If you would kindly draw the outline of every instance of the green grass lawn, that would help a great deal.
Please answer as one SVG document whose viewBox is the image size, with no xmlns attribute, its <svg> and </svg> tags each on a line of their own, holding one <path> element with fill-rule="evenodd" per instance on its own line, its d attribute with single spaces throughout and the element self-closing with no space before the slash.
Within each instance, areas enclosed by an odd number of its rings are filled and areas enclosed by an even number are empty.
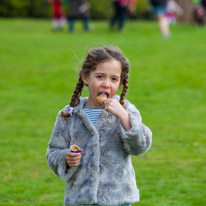
<svg viewBox="0 0 206 206">
<path fill-rule="evenodd" d="M 50 20 L 0 19 L 0 106 L 1 110 L 0 121 L 0 205 L 19 205 L 63 205 L 64 183 L 48 168 L 45 154 L 57 113 L 62 108 L 69 102 L 77 80 L 77 74 L 88 48 L 111 44 L 120 47 L 125 55 L 130 60 L 131 68 L 127 98 L 140 110 L 144 123 L 150 127 L 153 132 L 153 145 L 147 153 L 133 159 L 141 201 L 133 205 L 144 206 L 206 206 L 206 197 L 205 193 L 206 185 L 206 126 L 206 83 L 206 65 L 205 60 L 206 46 L 206 28 L 197 28 L 191 25 L 178 25 L 172 26 L 172 37 L 166 41 L 161 38 L 156 22 L 127 22 L 125 30 L 121 33 L 109 31 L 107 22 L 92 22 L 92 31 L 86 34 L 82 29 L 81 22 L 77 22 L 77 28 L 75 34 L 69 34 L 66 30 L 58 33 L 52 33 L 50 29 Z M 88 94 L 84 89 L 83 96 Z"/>
</svg>

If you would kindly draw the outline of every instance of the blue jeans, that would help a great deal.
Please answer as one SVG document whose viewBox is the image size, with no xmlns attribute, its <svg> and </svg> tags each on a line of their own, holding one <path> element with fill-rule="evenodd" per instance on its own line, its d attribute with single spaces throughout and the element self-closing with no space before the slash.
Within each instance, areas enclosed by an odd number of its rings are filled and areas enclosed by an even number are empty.
<svg viewBox="0 0 206 206">
<path fill-rule="evenodd" d="M 74 30 L 75 17 L 71 16 L 68 18 L 69 30 L 71 32 L 75 31 Z M 83 26 L 83 27 L 85 31 L 89 31 L 90 30 L 89 27 L 89 18 L 85 16 L 83 18 L 82 16 Z"/>
<path fill-rule="evenodd" d="M 118 26 L 118 29 L 121 30 L 123 29 L 124 23 L 126 18 L 127 8 L 126 6 L 122 6 L 119 2 L 115 1 L 113 2 L 114 10 L 114 15 L 111 20 L 110 25 L 111 29 L 117 22 Z"/>
</svg>

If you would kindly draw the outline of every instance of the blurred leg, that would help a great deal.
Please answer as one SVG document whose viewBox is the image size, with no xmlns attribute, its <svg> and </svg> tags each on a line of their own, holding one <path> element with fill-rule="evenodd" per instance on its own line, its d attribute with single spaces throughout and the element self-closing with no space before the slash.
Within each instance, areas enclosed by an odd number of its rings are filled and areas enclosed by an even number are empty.
<svg viewBox="0 0 206 206">
<path fill-rule="evenodd" d="M 58 19 L 52 19 L 52 31 L 56 31 L 58 27 Z"/>
<path fill-rule="evenodd" d="M 89 31 L 90 30 L 89 25 L 89 18 L 85 16 L 83 18 L 83 23 L 84 29 L 85 31 Z"/>
<path fill-rule="evenodd" d="M 71 16 L 68 18 L 69 30 L 71 32 L 75 31 L 74 30 L 74 17 Z"/>
<path fill-rule="evenodd" d="M 62 16 L 59 21 L 59 26 L 60 30 L 63 30 L 64 26 L 66 21 L 65 16 Z"/>
<path fill-rule="evenodd" d="M 158 17 L 158 24 L 163 37 L 166 38 L 168 38 L 170 34 L 169 25 L 166 18 L 164 14 L 159 14 Z"/>
<path fill-rule="evenodd" d="M 119 22 L 118 29 L 121 31 L 123 29 L 125 20 L 126 18 L 127 7 L 124 7 L 120 6 L 122 7 L 118 10 L 120 10 L 119 15 Z"/>
<path fill-rule="evenodd" d="M 111 18 L 110 25 L 111 30 L 112 29 L 117 21 L 118 21 L 119 17 L 119 7 L 118 2 L 114 1 L 116 2 L 113 2 L 113 8 L 114 12 L 113 10 L 114 14 L 113 17 Z"/>
</svg>

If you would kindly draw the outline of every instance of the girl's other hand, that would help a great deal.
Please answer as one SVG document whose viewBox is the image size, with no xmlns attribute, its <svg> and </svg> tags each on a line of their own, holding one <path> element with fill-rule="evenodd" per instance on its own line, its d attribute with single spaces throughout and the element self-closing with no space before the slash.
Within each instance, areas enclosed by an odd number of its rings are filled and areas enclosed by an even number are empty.
<svg viewBox="0 0 206 206">
<path fill-rule="evenodd" d="M 79 165 L 81 160 L 81 153 L 73 153 L 70 151 L 69 150 L 66 154 L 66 161 L 68 166 L 70 167 L 74 167 Z M 82 150 L 84 149 L 80 149 L 80 152 L 84 151 Z"/>
<path fill-rule="evenodd" d="M 105 100 L 104 103 L 104 109 L 108 112 L 112 113 L 112 114 L 120 119 L 122 118 L 120 117 L 124 118 L 124 117 L 127 112 L 122 106 L 119 102 L 118 100 L 111 98 L 109 98 Z"/>
<path fill-rule="evenodd" d="M 129 115 L 128 113 L 119 102 L 118 100 L 111 98 L 109 98 L 104 101 L 104 107 L 105 105 L 104 109 L 108 112 L 109 112 L 115 116 L 120 119 L 122 125 L 125 129 L 126 131 L 130 129 L 131 127 Z"/>
</svg>

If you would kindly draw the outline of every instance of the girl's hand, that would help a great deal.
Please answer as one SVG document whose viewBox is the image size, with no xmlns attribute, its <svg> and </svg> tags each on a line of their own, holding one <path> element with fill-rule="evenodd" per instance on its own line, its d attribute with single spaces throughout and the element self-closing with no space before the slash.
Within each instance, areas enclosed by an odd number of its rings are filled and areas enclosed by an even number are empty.
<svg viewBox="0 0 206 206">
<path fill-rule="evenodd" d="M 130 129 L 131 127 L 129 115 L 128 113 L 117 100 L 112 98 L 109 98 L 104 101 L 104 107 L 105 105 L 104 109 L 109 112 L 115 116 L 120 119 L 121 122 L 123 127 L 124 127 L 126 131 Z"/>
<path fill-rule="evenodd" d="M 70 151 L 66 153 L 66 161 L 68 166 L 70 167 L 74 167 L 79 165 L 81 160 L 81 154 L 79 153 L 73 153 Z M 84 149 L 80 149 L 80 152 L 84 151 L 82 150 Z"/>
</svg>

